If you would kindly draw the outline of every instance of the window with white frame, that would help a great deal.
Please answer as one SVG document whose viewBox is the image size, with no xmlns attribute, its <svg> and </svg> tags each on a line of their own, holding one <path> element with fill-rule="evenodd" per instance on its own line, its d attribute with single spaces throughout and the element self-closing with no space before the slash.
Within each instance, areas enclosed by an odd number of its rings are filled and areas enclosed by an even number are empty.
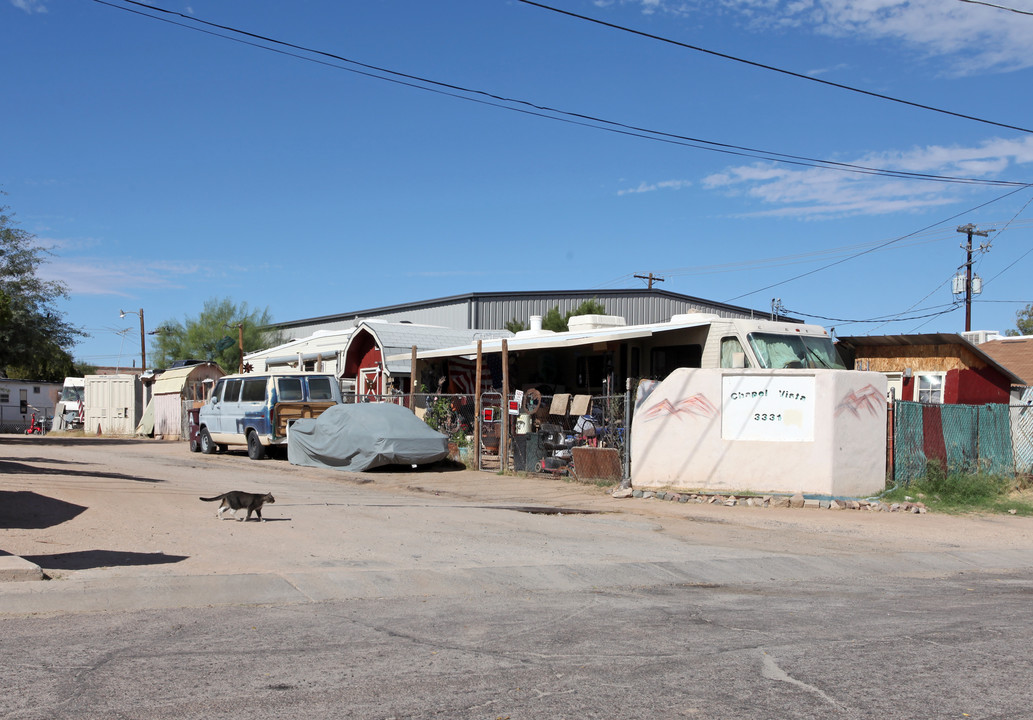
<svg viewBox="0 0 1033 720">
<path fill-rule="evenodd" d="M 918 373 L 916 376 L 916 398 L 917 402 L 942 404 L 945 373 Z"/>
</svg>

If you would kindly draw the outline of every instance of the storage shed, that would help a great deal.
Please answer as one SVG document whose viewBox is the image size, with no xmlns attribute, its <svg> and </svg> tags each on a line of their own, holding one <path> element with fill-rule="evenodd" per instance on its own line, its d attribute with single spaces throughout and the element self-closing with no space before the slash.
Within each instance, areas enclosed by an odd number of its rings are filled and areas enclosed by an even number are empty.
<svg viewBox="0 0 1033 720">
<path fill-rule="evenodd" d="M 186 367 L 172 369 L 164 372 L 156 379 L 153 386 L 154 432 L 155 437 L 171 440 L 178 440 L 188 435 L 187 425 L 188 417 L 185 410 L 199 407 L 205 403 L 217 379 L 226 374 L 216 363 L 207 362 Z"/>
<path fill-rule="evenodd" d="M 845 359 L 852 358 L 855 370 L 875 371 L 885 373 L 895 399 L 938 404 L 963 404 L 1008 403 L 1012 384 L 1022 384 L 1022 379 L 960 334 L 929 334 L 841 337 L 838 346 Z"/>
</svg>

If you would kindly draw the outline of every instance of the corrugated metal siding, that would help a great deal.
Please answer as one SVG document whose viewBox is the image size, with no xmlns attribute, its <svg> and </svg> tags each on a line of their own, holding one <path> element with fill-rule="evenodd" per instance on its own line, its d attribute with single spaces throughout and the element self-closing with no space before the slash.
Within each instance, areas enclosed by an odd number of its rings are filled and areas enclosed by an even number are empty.
<svg viewBox="0 0 1033 720">
<path fill-rule="evenodd" d="M 544 315 L 555 306 L 562 315 L 572 311 L 586 300 L 597 299 L 603 303 L 608 314 L 621 316 L 631 325 L 669 321 L 673 315 L 697 312 L 713 313 L 728 318 L 751 318 L 755 313 L 747 309 L 643 289 L 631 291 L 575 291 L 537 294 L 525 293 L 473 294 L 369 311 L 290 322 L 288 331 L 291 336 L 300 338 L 320 330 L 336 330 L 353 327 L 358 319 L 381 319 L 393 322 L 409 321 L 415 324 L 435 325 L 452 328 L 483 329 L 501 329 L 513 318 L 526 324 L 531 315 Z M 755 317 L 766 318 L 766 313 L 757 312 Z"/>
</svg>

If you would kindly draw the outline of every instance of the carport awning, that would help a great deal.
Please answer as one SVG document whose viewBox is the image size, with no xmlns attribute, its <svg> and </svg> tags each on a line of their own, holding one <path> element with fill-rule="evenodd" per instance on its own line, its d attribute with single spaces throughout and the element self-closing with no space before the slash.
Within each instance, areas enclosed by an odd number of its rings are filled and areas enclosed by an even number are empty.
<svg viewBox="0 0 1033 720">
<path fill-rule="evenodd" d="M 709 325 L 709 320 L 685 323 L 661 323 L 650 325 L 627 326 L 575 333 L 562 332 L 524 337 L 507 338 L 507 347 L 509 352 L 568 348 L 648 337 L 668 332 Z M 436 359 L 454 357 L 475 358 L 477 351 L 476 344 L 416 352 L 418 359 Z M 482 341 L 482 354 L 501 352 L 502 339 L 490 339 Z M 408 360 L 410 355 L 389 356 L 388 360 Z"/>
</svg>

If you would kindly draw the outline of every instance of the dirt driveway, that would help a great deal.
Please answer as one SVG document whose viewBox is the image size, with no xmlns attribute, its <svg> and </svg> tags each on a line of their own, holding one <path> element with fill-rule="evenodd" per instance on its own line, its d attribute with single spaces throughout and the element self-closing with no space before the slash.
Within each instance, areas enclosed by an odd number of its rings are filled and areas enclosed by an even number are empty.
<svg viewBox="0 0 1033 720">
<path fill-rule="evenodd" d="M 454 567 L 550 562 L 588 555 L 617 562 L 638 559 L 684 559 L 708 551 L 716 558 L 754 552 L 829 557 L 1033 550 L 1033 519 L 1013 517 L 973 517 L 683 504 L 656 500 L 612 498 L 605 489 L 549 477 L 516 477 L 471 471 L 373 472 L 360 474 L 293 466 L 281 458 L 258 462 L 236 453 L 207 456 L 188 452 L 185 444 L 135 439 L 0 437 L 0 550 L 35 561 L 52 578 L 75 578 L 313 571 L 322 568 L 397 569 L 415 566 Z M 197 499 L 230 490 L 272 492 L 277 502 L 264 510 L 268 523 L 216 521 L 216 504 Z M 536 515 L 511 511 L 539 507 L 564 508 L 592 514 Z M 643 547 L 643 535 L 657 540 L 656 547 Z"/>
</svg>

